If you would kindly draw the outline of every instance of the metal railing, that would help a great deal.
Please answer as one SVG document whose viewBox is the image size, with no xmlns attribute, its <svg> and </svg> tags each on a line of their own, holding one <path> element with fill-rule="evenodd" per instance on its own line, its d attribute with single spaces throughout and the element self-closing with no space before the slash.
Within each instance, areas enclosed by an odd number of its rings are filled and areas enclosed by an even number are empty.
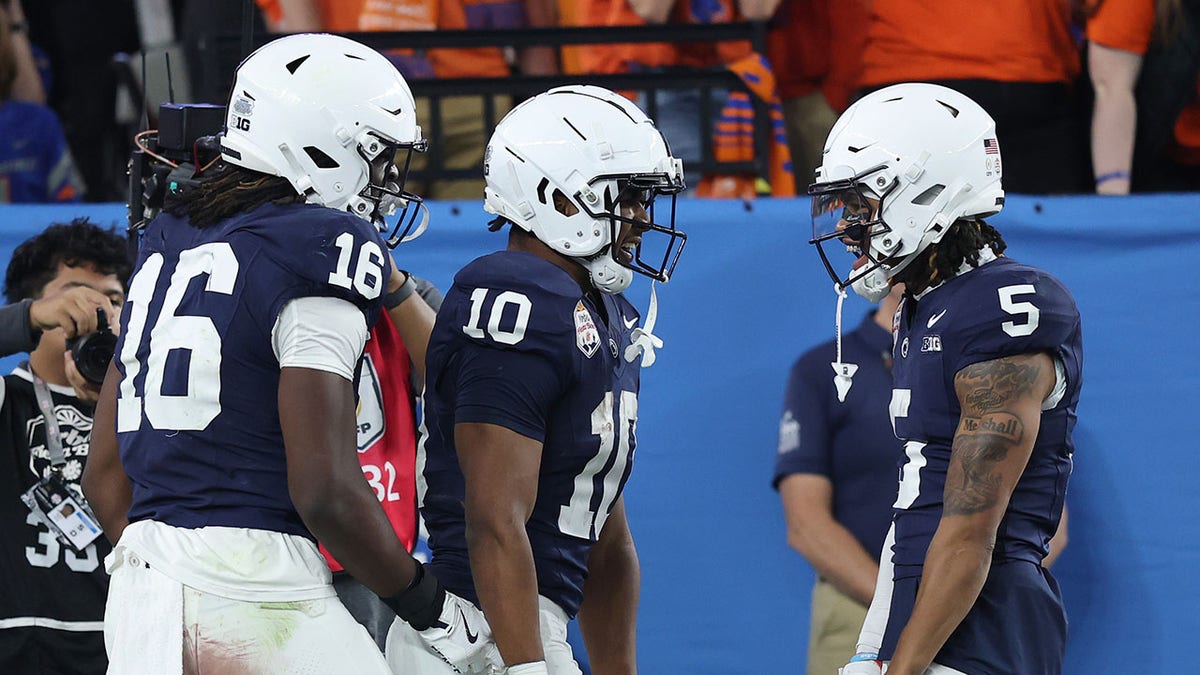
<svg viewBox="0 0 1200 675">
<path fill-rule="evenodd" d="M 419 120 L 431 143 L 423 168 L 413 171 L 412 178 L 421 181 L 472 179 L 482 176 L 482 165 L 466 168 L 446 167 L 442 151 L 441 101 L 449 97 L 478 97 L 483 100 L 484 134 L 488 136 L 505 111 L 495 104 L 495 96 L 511 96 L 513 103 L 552 87 L 567 84 L 593 84 L 615 90 L 643 93 L 642 102 L 650 118 L 660 119 L 656 92 L 688 90 L 699 91 L 701 101 L 713 101 L 714 92 L 747 90 L 739 77 L 720 66 L 708 69 L 672 69 L 669 73 L 651 72 L 612 74 L 533 76 L 516 73 L 507 77 L 484 77 L 432 79 L 408 78 L 415 97 L 429 100 L 429 117 Z M 421 50 L 451 48 L 567 46 L 642 43 L 682 43 L 748 41 L 760 54 L 765 52 L 766 26 L 760 22 L 702 25 L 672 25 L 566 28 L 547 28 L 341 33 L 378 50 L 404 49 Z M 700 162 L 687 165 L 689 173 L 746 173 L 766 177 L 770 139 L 770 124 L 766 105 L 751 95 L 754 106 L 754 157 L 751 161 L 721 162 L 714 157 L 712 137 L 715 112 L 720 102 L 700 106 L 698 127 L 701 151 Z M 202 74 L 200 80 L 216 84 L 222 100 L 226 98 L 233 74 L 228 64 L 276 36 L 264 35 L 243 35 L 209 36 L 199 53 L 203 62 L 194 71 Z M 213 86 L 199 88 L 214 92 Z"/>
</svg>

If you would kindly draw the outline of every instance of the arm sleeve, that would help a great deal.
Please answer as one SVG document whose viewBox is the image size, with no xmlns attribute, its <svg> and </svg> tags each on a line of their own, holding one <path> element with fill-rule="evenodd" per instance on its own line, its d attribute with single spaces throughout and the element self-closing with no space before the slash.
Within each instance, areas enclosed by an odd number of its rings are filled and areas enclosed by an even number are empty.
<svg viewBox="0 0 1200 675">
<path fill-rule="evenodd" d="M 801 358 L 792 369 L 785 393 L 783 409 L 779 430 L 779 442 L 774 476 L 772 484 L 777 489 L 780 481 L 787 476 L 796 473 L 830 474 L 829 455 L 830 422 L 827 404 L 830 395 L 820 384 L 814 371 L 816 359 Z M 832 383 L 833 371 L 829 370 L 828 380 Z"/>
<path fill-rule="evenodd" d="M 330 297 L 309 296 L 295 299 L 286 304 L 276 320 L 272 332 L 272 345 L 280 367 L 300 367 L 331 372 L 353 382 L 356 365 L 363 352 L 367 337 L 367 328 L 363 314 L 357 307 L 348 301 Z"/>
<path fill-rule="evenodd" d="M 545 442 L 549 412 L 566 387 L 561 372 L 550 359 L 536 353 L 473 346 L 462 350 L 457 370 L 457 395 L 455 410 L 455 423 L 468 422 L 497 424 L 539 442 Z"/>
<path fill-rule="evenodd" d="M 29 298 L 20 302 L 0 307 L 0 357 L 34 350 L 40 339 L 40 331 L 35 335 L 30 324 L 29 310 L 33 301 Z"/>
</svg>

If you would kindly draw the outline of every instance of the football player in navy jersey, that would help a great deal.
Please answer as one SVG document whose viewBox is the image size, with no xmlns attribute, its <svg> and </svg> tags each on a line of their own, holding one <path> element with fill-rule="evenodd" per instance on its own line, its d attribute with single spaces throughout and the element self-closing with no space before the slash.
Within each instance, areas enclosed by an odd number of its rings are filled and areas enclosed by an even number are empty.
<svg viewBox="0 0 1200 675">
<path fill-rule="evenodd" d="M 105 563 L 112 576 L 106 615 L 106 644 L 115 673 L 242 672 L 388 673 L 387 664 L 372 640 L 337 600 L 314 536 L 352 573 L 417 630 L 423 645 L 465 671 L 479 654 L 478 634 L 489 629 L 476 607 L 446 592 L 405 550 L 364 478 L 356 456 L 354 380 L 369 329 L 388 300 L 385 289 L 400 285 L 380 234 L 384 215 L 420 201 L 406 192 L 396 162 L 424 146 L 407 83 L 382 55 L 356 42 L 330 35 L 298 35 L 275 40 L 253 53 L 237 69 L 218 163 L 169 196 L 163 213 L 144 232 L 122 324 L 122 335 L 98 405 L 85 488 L 115 549 Z"/>
<path fill-rule="evenodd" d="M 433 557 L 430 566 L 449 590 L 481 604 L 509 674 L 579 674 L 566 638 L 566 623 L 577 614 L 594 673 L 636 673 L 635 630 L 640 571 L 621 495 L 634 458 L 640 369 L 660 343 L 623 294 L 635 270 L 661 282 L 670 276 L 685 236 L 674 228 L 674 197 L 683 187 L 682 168 L 649 118 L 624 97 L 596 86 L 565 86 L 522 102 L 499 123 L 487 147 L 485 209 L 497 215 L 492 229 L 509 226 L 507 249 L 472 261 L 458 273 L 438 313 L 428 350 L 423 449 L 423 511 Z M 389 635 L 388 656 L 397 673 L 410 664 L 411 633 L 397 623 Z M 662 194 L 672 201 L 658 210 L 672 219 L 663 226 L 652 222 L 653 203 Z"/>
<path fill-rule="evenodd" d="M 1000 212 L 1004 202 L 1000 148 L 992 118 L 972 100 L 952 90 L 929 84 L 900 84 L 863 97 L 843 114 L 828 137 L 816 181 L 811 187 L 814 237 L 826 266 L 838 284 L 875 298 L 893 283 L 904 282 L 907 290 L 894 323 L 894 380 L 890 408 L 894 431 L 905 444 L 898 494 L 872 603 L 859 638 L 858 654 L 843 673 L 879 673 L 884 662 L 890 675 L 965 673 L 972 675 L 1061 673 L 1067 622 L 1057 584 L 1042 564 L 1061 517 L 1073 453 L 1072 435 L 1081 385 L 1081 320 L 1068 289 L 1046 272 L 1005 256 L 1002 235 L 982 219 Z M 822 246 L 827 243 L 847 246 L 857 257 L 844 279 Z"/>
</svg>

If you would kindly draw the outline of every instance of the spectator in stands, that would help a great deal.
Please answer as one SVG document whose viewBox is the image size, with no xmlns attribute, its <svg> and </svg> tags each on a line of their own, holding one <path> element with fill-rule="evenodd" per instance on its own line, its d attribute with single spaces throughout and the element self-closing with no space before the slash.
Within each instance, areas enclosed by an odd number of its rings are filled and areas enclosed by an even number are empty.
<svg viewBox="0 0 1200 675">
<path fill-rule="evenodd" d="M 0 603 L 0 673 L 63 673 L 103 675 L 107 666 L 102 630 L 108 579 L 101 562 L 112 548 L 102 536 L 78 548 L 68 546 L 19 498 L 41 480 L 54 476 L 76 490 L 89 454 L 89 434 L 99 387 L 81 377 L 65 340 L 97 331 L 97 309 L 103 309 L 114 326 L 125 295 L 124 283 L 132 270 L 124 238 L 80 218 L 68 224 L 56 224 L 18 246 L 6 270 L 5 294 L 10 304 L 0 309 L 0 355 L 29 352 L 29 359 L 0 381 L 0 477 Z M 40 401 L 39 388 L 47 395 Z"/>
<path fill-rule="evenodd" d="M 916 3 L 905 0 L 874 0 L 862 57 L 859 95 L 894 83 L 912 81 L 932 82 L 955 89 L 973 98 L 995 119 L 998 136 L 1004 140 L 1004 185 L 1010 192 L 1043 194 L 1091 191 L 1085 130 L 1073 86 L 1080 71 L 1078 49 L 1071 33 L 1068 3 L 1061 0 L 1020 0 L 1002 3 L 981 3 L 974 0 L 948 0 Z"/>
<path fill-rule="evenodd" d="M 798 183 L 806 183 L 819 163 L 824 141 L 840 113 L 847 107 L 852 88 L 858 77 L 859 58 L 866 38 L 862 27 L 869 20 L 870 10 L 868 0 L 784 0 L 772 21 L 768 37 L 768 56 L 776 76 L 787 128 L 788 142 Z"/>
<path fill-rule="evenodd" d="M 127 192 L 126 168 L 130 147 L 130 134 L 116 119 L 117 73 L 111 62 L 115 54 L 136 52 L 140 47 L 134 0 L 62 0 L 51 2 L 23 1 L 23 7 L 28 20 L 31 41 L 45 51 L 50 61 L 54 84 L 48 95 L 49 104 L 57 114 L 86 190 L 82 199 L 92 202 L 124 200 Z"/>
<path fill-rule="evenodd" d="M 723 161 L 753 160 L 752 126 L 743 122 L 751 114 L 749 97 L 728 102 L 726 89 L 711 90 L 708 100 L 698 88 L 664 88 L 638 98 L 638 104 L 651 112 L 671 146 L 672 153 L 684 161 L 689 190 L 699 186 L 704 134 L 715 134 L 714 158 Z M 747 42 L 655 43 L 593 45 L 564 50 L 564 71 L 585 74 L 640 72 L 674 73 L 727 66 L 749 83 L 769 80 L 763 91 L 754 91 L 767 105 L 778 104 L 772 74 Z M 718 0 L 704 4 L 679 0 L 587 0 L 577 3 L 559 0 L 560 23 L 565 26 L 619 26 L 676 23 L 701 24 L 767 20 L 776 12 L 781 0 Z M 770 185 L 765 188 L 794 194 L 789 156 L 777 151 L 787 147 L 781 109 L 778 115 L 779 129 L 772 129 L 778 147 L 772 148 Z M 758 187 L 752 177 L 748 182 L 739 177 L 716 176 L 697 192 L 702 196 L 753 196 Z M 705 111 L 714 123 L 714 129 L 701 129 Z"/>
<path fill-rule="evenodd" d="M 27 22 L 20 2 L 16 0 L 6 0 L 0 11 L 7 12 L 6 22 L 9 36 L 7 41 L 11 44 L 12 53 L 11 57 L 15 66 L 15 76 L 12 82 L 8 98 L 40 104 L 46 104 L 46 94 L 32 45 L 29 40 Z"/>
<path fill-rule="evenodd" d="M 1088 65 L 1095 95 L 1092 125 L 1092 158 L 1096 192 L 1100 194 L 1126 194 L 1131 191 L 1200 190 L 1200 101 L 1197 96 L 1200 67 L 1200 4 L 1192 0 L 1101 0 L 1087 20 Z"/>
<path fill-rule="evenodd" d="M 265 15 L 269 29 L 278 32 L 311 32 L 400 31 L 451 29 L 520 28 L 527 25 L 524 0 L 287 0 L 257 0 Z M 472 170 L 472 178 L 442 180 L 429 183 L 409 182 L 416 190 L 432 199 L 462 199 L 477 200 L 483 195 L 483 183 L 474 170 L 483 164 L 483 149 L 493 124 L 512 106 L 510 96 L 492 96 L 491 120 L 482 96 L 457 96 L 442 98 L 436 110 L 423 97 L 418 100 L 418 116 L 430 127 L 431 157 L 440 156 L 445 169 Z M 499 47 L 418 50 L 392 49 L 386 53 L 409 82 L 432 78 L 507 77 L 513 71 Z M 521 65 L 528 74 L 544 74 L 556 71 L 552 50 L 539 49 L 521 51 Z M 432 160 L 416 158 L 418 168 Z"/>
<path fill-rule="evenodd" d="M 43 104 L 44 96 L 34 62 L 19 3 L 9 2 L 12 14 L 0 7 L 0 203 L 79 201 L 84 187 L 76 169 L 59 121 L 54 112 Z"/>
</svg>

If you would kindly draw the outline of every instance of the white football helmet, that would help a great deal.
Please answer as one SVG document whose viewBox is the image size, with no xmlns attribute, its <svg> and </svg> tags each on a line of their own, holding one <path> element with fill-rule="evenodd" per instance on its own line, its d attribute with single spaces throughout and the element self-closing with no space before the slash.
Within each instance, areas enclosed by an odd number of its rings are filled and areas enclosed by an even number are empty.
<svg viewBox="0 0 1200 675">
<path fill-rule="evenodd" d="M 863 97 L 843 113 L 828 135 L 816 181 L 807 190 L 812 197 L 813 239 L 832 279 L 844 288 L 869 275 L 894 277 L 928 247 L 940 241 L 953 223 L 960 218 L 983 217 L 999 213 L 1005 201 L 1001 181 L 1001 157 L 993 120 L 983 108 L 963 94 L 945 87 L 924 83 L 906 83 L 887 87 Z M 845 278 L 835 270 L 821 243 L 841 239 L 861 257 Z"/>
<path fill-rule="evenodd" d="M 605 293 L 618 293 L 629 287 L 633 270 L 663 282 L 670 277 L 687 237 L 675 228 L 675 197 L 684 187 L 681 161 L 671 156 L 666 141 L 648 117 L 627 98 L 598 86 L 573 85 L 555 88 L 524 101 L 505 116 L 496 127 L 485 152 L 485 209 L 529 232 L 557 252 L 576 259 L 588 269 L 594 286 Z M 639 240 L 628 266 L 617 261 L 613 248 L 622 222 L 634 222 L 621 216 L 618 204 L 634 195 L 644 206 L 652 222 L 637 226 L 669 236 L 662 247 L 655 247 L 654 263 L 642 260 L 643 246 Z M 670 195 L 670 220 L 665 226 L 654 223 L 654 200 L 657 195 Z M 556 193 L 576 207 L 569 215 L 555 208 Z"/>
<path fill-rule="evenodd" d="M 414 225 L 417 215 L 425 212 L 420 198 L 403 190 L 412 151 L 423 152 L 427 146 L 417 123 L 413 96 L 403 77 L 386 58 L 374 50 L 352 40 L 330 34 L 300 34 L 279 38 L 257 49 L 240 64 L 236 72 L 221 145 L 223 160 L 238 166 L 287 179 L 308 202 L 347 210 L 384 228 L 383 217 L 392 215 L 398 206 L 403 210 L 388 242 L 394 247 Z M 406 151 L 401 166 L 396 166 L 399 151 Z"/>
</svg>

